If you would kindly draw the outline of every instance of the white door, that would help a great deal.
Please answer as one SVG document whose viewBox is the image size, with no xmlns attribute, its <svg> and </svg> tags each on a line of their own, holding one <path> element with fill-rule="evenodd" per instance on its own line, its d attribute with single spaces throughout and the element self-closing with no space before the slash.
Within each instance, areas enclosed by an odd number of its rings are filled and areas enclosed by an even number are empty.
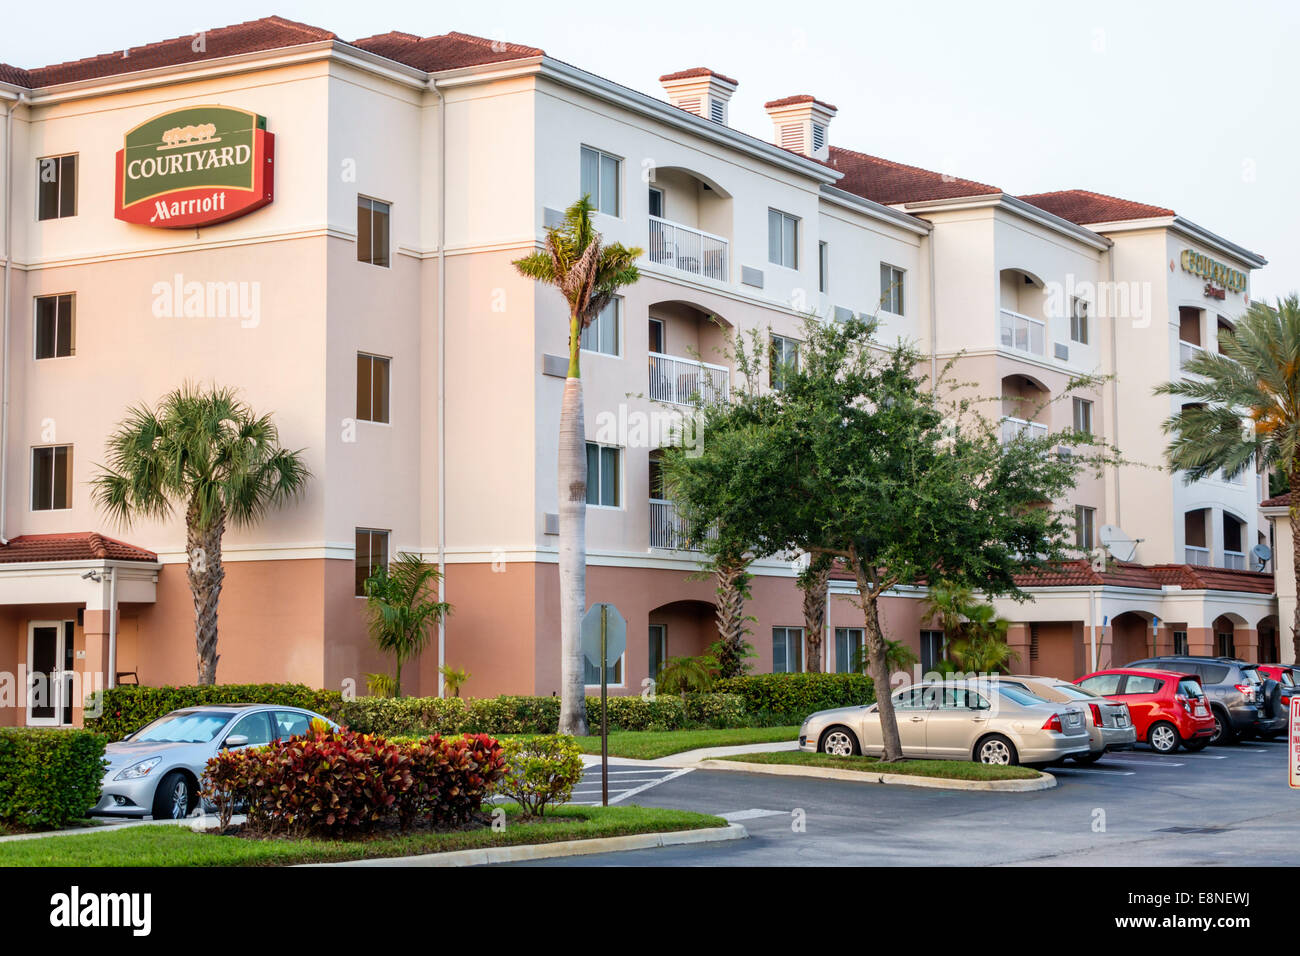
<svg viewBox="0 0 1300 956">
<path fill-rule="evenodd" d="M 72 674 L 72 659 L 71 622 L 57 621 L 34 621 L 29 624 L 29 635 L 27 659 L 27 725 L 32 726 L 57 726 L 71 723 L 72 703 L 69 684 Z"/>
</svg>

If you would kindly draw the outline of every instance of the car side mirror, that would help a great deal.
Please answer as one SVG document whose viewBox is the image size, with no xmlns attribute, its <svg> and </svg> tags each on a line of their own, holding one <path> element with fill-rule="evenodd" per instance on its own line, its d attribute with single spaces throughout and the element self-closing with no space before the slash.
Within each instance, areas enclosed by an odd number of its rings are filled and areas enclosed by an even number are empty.
<svg viewBox="0 0 1300 956">
<path fill-rule="evenodd" d="M 245 746 L 249 743 L 248 737 L 244 735 L 231 735 L 224 741 L 223 748 L 235 748 Z"/>
</svg>

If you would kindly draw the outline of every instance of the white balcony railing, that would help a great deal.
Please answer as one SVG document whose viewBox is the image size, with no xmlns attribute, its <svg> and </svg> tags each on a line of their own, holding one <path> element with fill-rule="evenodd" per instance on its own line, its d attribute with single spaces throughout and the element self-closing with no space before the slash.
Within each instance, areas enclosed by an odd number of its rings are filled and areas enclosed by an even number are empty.
<svg viewBox="0 0 1300 956">
<path fill-rule="evenodd" d="M 1045 355 L 1045 322 L 1006 309 L 1002 309 L 1000 329 L 1002 347 L 1037 355 Z"/>
<path fill-rule="evenodd" d="M 649 257 L 651 262 L 671 267 L 680 271 L 723 282 L 728 281 L 728 239 L 654 216 L 649 216 Z"/>
<path fill-rule="evenodd" d="M 1003 418 L 1001 425 L 1001 442 L 1005 444 L 1010 442 L 1022 435 L 1029 438 L 1041 438 L 1046 436 L 1049 428 L 1043 424 L 1015 418 Z"/>
<path fill-rule="evenodd" d="M 1203 348 L 1194 344 L 1180 340 L 1179 343 L 1179 353 L 1180 369 L 1185 368 L 1191 359 L 1195 356 L 1205 351 Z"/>
<path fill-rule="evenodd" d="M 1246 566 L 1244 552 L 1232 551 L 1225 549 L 1222 555 L 1222 567 L 1228 569 L 1244 570 Z"/>
<path fill-rule="evenodd" d="M 693 535 L 686 522 L 678 512 L 674 502 L 660 499 L 649 499 L 649 531 L 650 547 L 654 549 L 689 551 L 701 551 L 703 539 L 716 537 L 716 529 L 713 529 L 704 536 Z"/>
<path fill-rule="evenodd" d="M 1187 545 L 1185 548 L 1185 563 L 1191 565 L 1209 566 L 1211 562 L 1210 559 L 1210 552 L 1208 548 Z"/>
<path fill-rule="evenodd" d="M 686 405 L 693 404 L 697 397 L 701 402 L 726 401 L 729 396 L 729 371 L 726 367 L 659 353 L 651 352 L 649 356 L 649 396 L 653 400 Z"/>
</svg>

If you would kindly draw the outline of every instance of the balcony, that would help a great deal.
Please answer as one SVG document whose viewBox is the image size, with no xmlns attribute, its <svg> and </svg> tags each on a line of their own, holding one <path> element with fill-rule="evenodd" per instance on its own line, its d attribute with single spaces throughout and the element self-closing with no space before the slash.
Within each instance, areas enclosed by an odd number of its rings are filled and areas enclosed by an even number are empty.
<svg viewBox="0 0 1300 956">
<path fill-rule="evenodd" d="M 1226 569 L 1244 570 L 1246 567 L 1246 557 L 1244 552 L 1227 550 L 1225 549 L 1222 554 L 1222 567 Z"/>
<path fill-rule="evenodd" d="M 649 542 L 652 549 L 687 551 L 701 551 L 703 540 L 716 537 L 716 529 L 712 529 L 708 534 L 703 537 L 691 534 L 686 522 L 678 513 L 674 502 L 666 500 L 650 498 L 648 502 L 649 506 Z"/>
<path fill-rule="evenodd" d="M 1045 322 L 1007 309 L 1002 309 L 1000 328 L 1002 347 L 1039 356 L 1045 355 Z"/>
<path fill-rule="evenodd" d="M 703 231 L 654 216 L 649 216 L 649 257 L 651 262 L 686 273 L 722 282 L 729 281 L 728 260 L 729 243 L 727 239 Z"/>
<path fill-rule="evenodd" d="M 1191 565 L 1210 566 L 1210 552 L 1208 548 L 1187 545 L 1185 548 L 1185 563 Z"/>
<path fill-rule="evenodd" d="M 1179 349 L 1180 369 L 1185 368 L 1191 359 L 1195 356 L 1206 351 L 1202 347 L 1185 341 L 1179 340 Z"/>
<path fill-rule="evenodd" d="M 660 353 L 650 352 L 649 357 L 649 395 L 652 400 L 685 405 L 693 405 L 697 399 L 704 403 L 727 400 L 729 396 L 729 371 L 726 367 Z"/>
<path fill-rule="evenodd" d="M 1021 419 L 1008 417 L 1003 419 L 1001 423 L 1001 443 L 1006 444 L 1023 435 L 1028 438 L 1043 438 L 1049 433 L 1046 425 Z"/>
</svg>

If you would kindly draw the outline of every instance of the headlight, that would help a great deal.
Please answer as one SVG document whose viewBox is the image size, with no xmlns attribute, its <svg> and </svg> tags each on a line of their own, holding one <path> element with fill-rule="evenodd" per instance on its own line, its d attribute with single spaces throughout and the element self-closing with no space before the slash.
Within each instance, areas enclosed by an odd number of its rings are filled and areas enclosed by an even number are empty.
<svg viewBox="0 0 1300 956">
<path fill-rule="evenodd" d="M 117 774 L 114 780 L 126 780 L 137 779 L 145 777 L 158 765 L 161 760 L 161 756 L 156 756 L 136 763 Z"/>
</svg>

